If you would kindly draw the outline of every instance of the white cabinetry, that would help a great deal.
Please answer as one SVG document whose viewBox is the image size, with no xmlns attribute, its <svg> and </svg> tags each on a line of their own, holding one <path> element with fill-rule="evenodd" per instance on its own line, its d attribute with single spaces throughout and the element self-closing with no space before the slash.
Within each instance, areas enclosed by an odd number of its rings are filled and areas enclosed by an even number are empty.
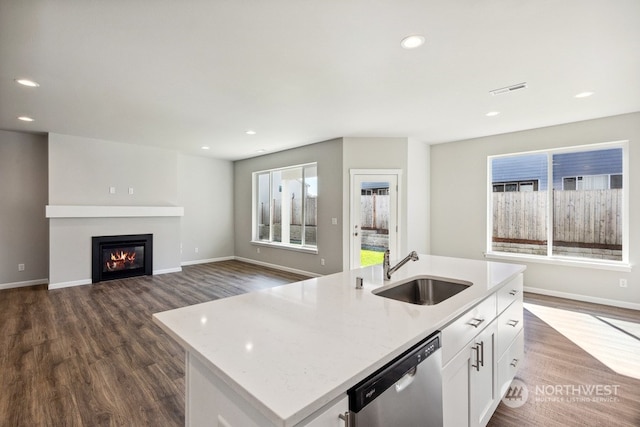
<svg viewBox="0 0 640 427">
<path fill-rule="evenodd" d="M 508 388 L 523 357 L 523 347 L 524 337 L 522 329 L 523 320 L 522 292 L 523 277 L 519 275 L 495 293 L 445 327 L 442 332 L 443 340 L 443 421 L 445 427 L 482 426 L 486 425 Z"/>
<path fill-rule="evenodd" d="M 186 414 L 185 425 L 189 427 L 262 427 L 272 426 L 276 425 L 222 381 L 197 358 L 193 355 L 187 352 L 186 372 Z M 305 419 L 295 425 L 295 427 L 345 427 L 345 422 L 340 419 L 340 415 L 348 411 L 348 398 L 346 393 L 339 398 L 331 402 Z"/>
</svg>

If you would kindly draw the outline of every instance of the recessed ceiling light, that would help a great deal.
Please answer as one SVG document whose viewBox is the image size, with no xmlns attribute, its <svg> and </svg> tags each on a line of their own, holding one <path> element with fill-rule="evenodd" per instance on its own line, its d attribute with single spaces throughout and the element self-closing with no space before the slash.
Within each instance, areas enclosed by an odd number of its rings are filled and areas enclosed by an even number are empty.
<svg viewBox="0 0 640 427">
<path fill-rule="evenodd" d="M 33 122 L 34 120 L 34 119 L 28 116 L 21 116 L 17 117 L 19 120 L 27 122 Z"/>
<path fill-rule="evenodd" d="M 582 92 L 575 95 L 575 98 L 584 98 L 592 96 L 594 93 L 595 92 L 590 92 L 586 91 L 588 92 Z"/>
<path fill-rule="evenodd" d="M 28 79 L 15 79 L 15 82 L 21 85 L 31 87 L 37 87 L 41 86 L 36 82 Z"/>
<path fill-rule="evenodd" d="M 485 114 L 488 117 L 492 117 L 496 116 L 500 114 L 500 112 L 496 111 L 492 111 Z"/>
<path fill-rule="evenodd" d="M 248 135 L 255 135 L 256 133 L 256 131 L 252 130 L 247 130 L 244 132 Z"/>
<path fill-rule="evenodd" d="M 424 44 L 425 42 L 425 37 L 421 35 L 412 35 L 406 37 L 402 39 L 401 44 L 401 46 L 405 49 L 413 49 L 418 47 Z"/>
<path fill-rule="evenodd" d="M 208 146 L 202 146 L 201 149 L 204 150 L 208 150 L 211 148 Z"/>
</svg>

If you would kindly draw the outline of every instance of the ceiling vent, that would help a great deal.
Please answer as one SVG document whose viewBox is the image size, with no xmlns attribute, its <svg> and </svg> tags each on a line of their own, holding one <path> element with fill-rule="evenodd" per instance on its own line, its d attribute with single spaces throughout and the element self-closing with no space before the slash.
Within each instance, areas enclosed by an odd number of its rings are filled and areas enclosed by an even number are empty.
<svg viewBox="0 0 640 427">
<path fill-rule="evenodd" d="M 491 90 L 490 93 L 492 95 L 499 95 L 507 93 L 510 93 L 519 90 L 527 88 L 527 84 L 528 83 L 525 82 L 517 84 L 498 89 Z"/>
</svg>

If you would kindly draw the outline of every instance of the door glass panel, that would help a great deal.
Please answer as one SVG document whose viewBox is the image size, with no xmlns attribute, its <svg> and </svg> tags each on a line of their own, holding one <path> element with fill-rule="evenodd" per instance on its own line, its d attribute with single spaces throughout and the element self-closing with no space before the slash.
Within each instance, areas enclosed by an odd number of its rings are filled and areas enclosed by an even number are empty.
<svg viewBox="0 0 640 427">
<path fill-rule="evenodd" d="M 361 194 L 360 207 L 361 216 L 360 227 L 361 238 L 360 241 L 360 263 L 362 267 L 382 263 L 383 259 L 384 251 L 389 248 L 390 197 L 389 190 L 390 183 L 387 181 L 380 181 L 378 182 L 362 182 L 360 190 Z"/>
</svg>

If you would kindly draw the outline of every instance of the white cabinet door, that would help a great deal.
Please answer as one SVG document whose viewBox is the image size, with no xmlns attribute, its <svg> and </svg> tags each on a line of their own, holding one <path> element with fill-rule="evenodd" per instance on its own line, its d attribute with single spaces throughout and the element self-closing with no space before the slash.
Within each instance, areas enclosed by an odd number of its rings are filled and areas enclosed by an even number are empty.
<svg viewBox="0 0 640 427">
<path fill-rule="evenodd" d="M 443 408 L 443 427 L 464 427 L 469 426 L 469 369 L 471 358 L 470 346 L 466 346 L 461 350 L 443 367 L 442 376 Z"/>
<path fill-rule="evenodd" d="M 495 353 L 497 341 L 497 326 L 495 320 L 478 335 L 473 340 L 471 346 L 472 353 L 469 366 L 469 413 L 471 426 L 485 426 L 488 422 L 492 415 L 496 398 L 497 399 L 495 370 L 496 366 Z"/>
</svg>

